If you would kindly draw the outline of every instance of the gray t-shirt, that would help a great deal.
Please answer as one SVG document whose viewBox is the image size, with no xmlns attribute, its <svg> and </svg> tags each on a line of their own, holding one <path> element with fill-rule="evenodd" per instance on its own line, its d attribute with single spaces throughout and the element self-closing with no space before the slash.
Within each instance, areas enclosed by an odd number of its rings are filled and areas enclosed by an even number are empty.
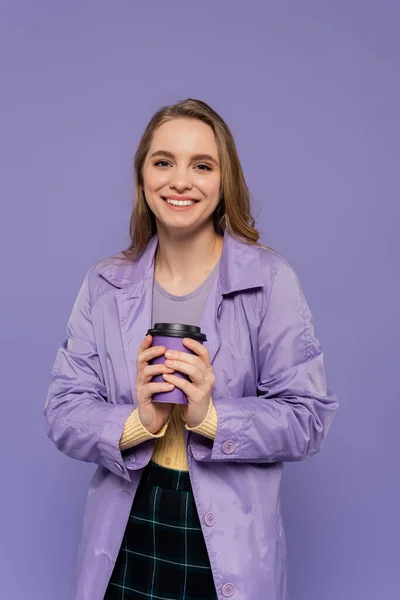
<svg viewBox="0 0 400 600">
<path fill-rule="evenodd" d="M 152 323 L 177 323 L 196 326 L 200 327 L 203 312 L 206 299 L 216 278 L 218 270 L 219 262 L 201 285 L 197 289 L 190 293 L 182 296 L 176 296 L 169 293 L 154 279 L 153 290 Z"/>
</svg>

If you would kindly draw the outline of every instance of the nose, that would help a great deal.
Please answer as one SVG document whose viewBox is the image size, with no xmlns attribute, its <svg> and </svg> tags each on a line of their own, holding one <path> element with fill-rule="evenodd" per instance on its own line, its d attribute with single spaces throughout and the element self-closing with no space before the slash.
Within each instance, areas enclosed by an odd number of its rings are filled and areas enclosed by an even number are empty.
<svg viewBox="0 0 400 600">
<path fill-rule="evenodd" d="M 191 179 L 190 174 L 187 169 L 183 168 L 176 168 L 171 170 L 169 186 L 172 189 L 174 189 L 179 192 L 182 192 L 189 189 L 192 189 L 193 185 Z"/>
</svg>

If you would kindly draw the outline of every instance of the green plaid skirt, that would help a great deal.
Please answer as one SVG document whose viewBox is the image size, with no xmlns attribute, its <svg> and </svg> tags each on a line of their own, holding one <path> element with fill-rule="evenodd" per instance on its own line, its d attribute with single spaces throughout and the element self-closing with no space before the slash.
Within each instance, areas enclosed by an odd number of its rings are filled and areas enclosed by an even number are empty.
<svg viewBox="0 0 400 600">
<path fill-rule="evenodd" d="M 103 600 L 143 600 L 147 599 L 162 600 L 213 600 L 217 598 L 207 551 L 193 496 L 188 472 L 169 469 L 150 463 L 143 473 L 141 481 L 135 496 L 129 519 L 118 557 L 105 595 Z"/>
</svg>

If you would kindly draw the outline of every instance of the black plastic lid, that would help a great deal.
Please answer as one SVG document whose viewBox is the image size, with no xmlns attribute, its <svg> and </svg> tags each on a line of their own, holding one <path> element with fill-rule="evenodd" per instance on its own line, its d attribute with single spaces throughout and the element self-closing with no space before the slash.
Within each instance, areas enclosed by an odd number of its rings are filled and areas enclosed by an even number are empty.
<svg viewBox="0 0 400 600">
<path fill-rule="evenodd" d="M 173 323 L 156 323 L 153 328 L 148 330 L 147 335 L 158 336 L 174 337 L 185 338 L 190 338 L 202 342 L 207 341 L 206 337 L 201 331 L 199 327 L 190 325 Z"/>
</svg>

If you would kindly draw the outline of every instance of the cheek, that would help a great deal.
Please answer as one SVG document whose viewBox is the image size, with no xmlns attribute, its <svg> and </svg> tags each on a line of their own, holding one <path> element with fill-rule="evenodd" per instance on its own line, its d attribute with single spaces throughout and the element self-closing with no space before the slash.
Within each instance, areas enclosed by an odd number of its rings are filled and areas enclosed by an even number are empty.
<svg viewBox="0 0 400 600">
<path fill-rule="evenodd" d="M 218 203 L 220 196 L 220 185 L 221 187 L 220 177 L 213 178 L 204 178 L 199 186 L 208 197 L 212 201 Z"/>
<path fill-rule="evenodd" d="M 163 171 L 158 171 L 151 168 L 145 168 L 143 171 L 143 182 L 145 191 L 150 192 L 150 193 L 159 189 L 164 186 L 167 180 L 167 174 Z"/>
</svg>

